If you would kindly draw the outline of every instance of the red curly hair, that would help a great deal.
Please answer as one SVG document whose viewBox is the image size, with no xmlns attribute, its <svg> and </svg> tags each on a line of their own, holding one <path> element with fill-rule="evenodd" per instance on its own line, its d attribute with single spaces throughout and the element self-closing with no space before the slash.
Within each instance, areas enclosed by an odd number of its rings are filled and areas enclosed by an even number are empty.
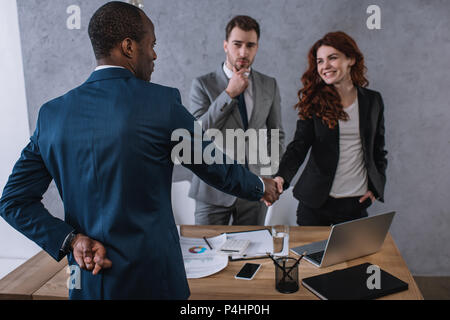
<svg viewBox="0 0 450 320">
<path fill-rule="evenodd" d="M 335 128 L 339 120 L 347 120 L 348 116 L 343 107 L 340 96 L 334 86 L 326 84 L 321 78 L 317 70 L 317 50 L 323 45 L 332 47 L 343 53 L 349 58 L 355 58 L 355 64 L 351 67 L 350 75 L 355 86 L 366 87 L 369 83 L 365 76 L 367 69 L 364 63 L 364 58 L 355 41 L 344 32 L 339 31 L 329 33 L 315 43 L 310 50 L 308 54 L 308 69 L 303 75 L 301 79 L 303 86 L 298 92 L 299 101 L 294 107 L 298 112 L 300 118 L 304 120 L 310 118 L 315 115 L 331 128 Z"/>
</svg>

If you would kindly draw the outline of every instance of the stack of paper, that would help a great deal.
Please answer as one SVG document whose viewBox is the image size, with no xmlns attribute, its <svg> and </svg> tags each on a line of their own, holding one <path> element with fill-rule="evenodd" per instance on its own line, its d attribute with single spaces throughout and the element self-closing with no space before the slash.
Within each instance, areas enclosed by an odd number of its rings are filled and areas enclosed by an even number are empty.
<svg viewBox="0 0 450 320">
<path fill-rule="evenodd" d="M 273 253 L 273 242 L 271 232 L 267 229 L 250 231 L 225 233 L 218 236 L 207 239 L 208 243 L 203 238 L 189 238 L 180 236 L 180 243 L 182 251 L 187 278 L 199 278 L 208 276 L 218 272 L 225 268 L 228 264 L 228 260 L 250 259 L 265 256 L 269 253 Z M 232 239 L 247 240 L 251 242 L 243 255 L 235 254 L 228 255 L 218 251 L 227 239 Z M 283 250 L 279 255 L 288 255 L 289 251 L 289 237 L 285 237 L 284 241 Z"/>
<path fill-rule="evenodd" d="M 273 253 L 273 242 L 271 232 L 267 229 L 263 229 L 261 230 L 249 231 L 243 232 L 227 233 L 227 238 L 234 239 L 238 239 L 249 240 L 250 244 L 246 251 L 244 255 L 231 255 L 231 260 L 240 259 L 246 259 L 254 257 L 258 257 L 267 255 L 267 253 Z"/>
</svg>

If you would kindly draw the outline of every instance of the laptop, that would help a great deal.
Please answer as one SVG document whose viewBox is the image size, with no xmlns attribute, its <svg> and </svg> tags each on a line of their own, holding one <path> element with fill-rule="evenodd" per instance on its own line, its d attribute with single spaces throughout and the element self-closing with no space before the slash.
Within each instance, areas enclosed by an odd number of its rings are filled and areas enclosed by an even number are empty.
<svg viewBox="0 0 450 320">
<path fill-rule="evenodd" d="M 299 256 L 306 251 L 307 253 L 303 258 L 320 268 L 325 267 L 375 253 L 380 249 L 384 241 L 393 219 L 395 212 L 386 213 L 354 220 L 334 225 L 332 227 L 328 240 L 313 243 L 292 248 L 290 250 Z"/>
</svg>

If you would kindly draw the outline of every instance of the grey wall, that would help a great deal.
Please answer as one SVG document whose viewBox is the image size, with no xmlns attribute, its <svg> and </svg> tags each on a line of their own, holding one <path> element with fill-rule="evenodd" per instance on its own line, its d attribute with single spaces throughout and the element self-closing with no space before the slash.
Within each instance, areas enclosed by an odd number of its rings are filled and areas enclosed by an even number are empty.
<svg viewBox="0 0 450 320">
<path fill-rule="evenodd" d="M 295 130 L 296 115 L 292 108 L 296 101 L 296 93 L 300 86 L 300 78 L 305 69 L 307 51 L 316 40 L 329 31 L 342 30 L 354 37 L 366 57 L 370 87 L 381 92 L 385 101 L 386 133 L 389 165 L 385 204 L 377 204 L 370 209 L 371 214 L 393 209 L 398 213 L 390 230 L 413 275 L 450 275 L 450 219 L 448 198 L 450 165 L 450 127 L 448 54 L 450 50 L 450 2 L 445 0 L 369 0 L 306 0 L 302 1 L 232 0 L 144 0 L 145 10 L 156 26 L 158 60 L 152 81 L 180 88 L 184 103 L 187 104 L 190 85 L 193 78 L 215 69 L 224 59 L 222 44 L 226 22 L 234 15 L 247 13 L 257 19 L 261 26 L 260 46 L 254 68 L 277 78 L 281 90 L 284 125 L 289 142 Z M 38 110 L 43 103 L 82 83 L 89 75 L 95 65 L 87 33 L 88 22 L 94 11 L 106 1 L 94 0 L 18 0 L 19 13 L 30 124 L 30 129 L 34 130 Z M 81 6 L 81 30 L 67 30 L 66 25 L 66 8 L 73 4 Z M 366 27 L 367 7 L 373 3 L 381 7 L 381 30 L 370 30 Z M 46 205 L 58 216 L 63 217 L 62 206 L 53 186 L 46 195 Z"/>
</svg>

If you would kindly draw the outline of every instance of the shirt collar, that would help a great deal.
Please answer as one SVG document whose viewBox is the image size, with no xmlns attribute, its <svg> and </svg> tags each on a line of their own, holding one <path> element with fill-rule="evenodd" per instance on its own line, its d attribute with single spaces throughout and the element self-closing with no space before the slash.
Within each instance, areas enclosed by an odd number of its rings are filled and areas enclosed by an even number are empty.
<svg viewBox="0 0 450 320">
<path fill-rule="evenodd" d="M 131 71 L 125 68 L 113 67 L 111 68 L 102 68 L 99 70 L 92 72 L 92 73 L 86 82 L 87 83 L 89 83 L 97 81 L 109 79 L 128 78 L 135 77 Z"/>
<path fill-rule="evenodd" d="M 99 65 L 101 66 L 97 66 L 94 71 L 103 70 L 103 69 L 112 68 L 120 68 L 125 69 L 124 67 L 115 65 Z"/>
</svg>

